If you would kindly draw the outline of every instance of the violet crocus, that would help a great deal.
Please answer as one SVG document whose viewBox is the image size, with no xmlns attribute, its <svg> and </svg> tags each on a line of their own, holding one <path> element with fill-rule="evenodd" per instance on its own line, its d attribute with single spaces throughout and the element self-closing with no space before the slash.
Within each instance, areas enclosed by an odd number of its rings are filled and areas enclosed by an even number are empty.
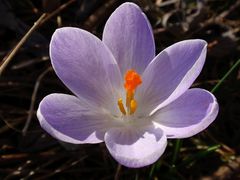
<svg viewBox="0 0 240 180">
<path fill-rule="evenodd" d="M 151 27 L 146 17 L 139 7 L 132 3 L 124 3 L 114 11 L 106 23 L 103 33 L 102 41 L 92 34 L 79 28 L 67 27 L 58 29 L 54 32 L 50 44 L 50 56 L 53 68 L 58 76 L 67 87 L 72 91 L 74 95 L 56 93 L 46 96 L 40 103 L 37 114 L 41 126 L 52 136 L 61 141 L 76 144 L 88 143 L 92 144 L 105 142 L 107 149 L 116 161 L 125 166 L 134 168 L 146 166 L 157 161 L 164 151 L 167 145 L 167 138 L 185 138 L 193 136 L 208 127 L 215 119 L 218 113 L 218 104 L 214 95 L 203 89 L 190 87 L 201 71 L 205 61 L 207 48 L 207 43 L 203 40 L 198 39 L 181 41 L 170 46 L 155 56 L 155 45 Z"/>
</svg>

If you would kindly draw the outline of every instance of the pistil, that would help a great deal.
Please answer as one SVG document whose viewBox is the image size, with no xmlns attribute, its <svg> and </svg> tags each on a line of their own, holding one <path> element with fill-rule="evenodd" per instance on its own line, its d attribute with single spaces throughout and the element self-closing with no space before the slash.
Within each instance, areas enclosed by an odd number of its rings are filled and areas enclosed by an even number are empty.
<svg viewBox="0 0 240 180">
<path fill-rule="evenodd" d="M 131 69 L 132 70 L 128 70 L 125 75 L 125 80 L 124 87 L 126 91 L 126 107 L 127 111 L 125 110 L 122 99 L 121 97 L 118 101 L 118 104 L 119 108 L 123 115 L 133 115 L 137 108 L 137 102 L 134 98 L 135 91 L 138 85 L 139 86 L 142 82 L 141 77 L 135 70 Z"/>
</svg>

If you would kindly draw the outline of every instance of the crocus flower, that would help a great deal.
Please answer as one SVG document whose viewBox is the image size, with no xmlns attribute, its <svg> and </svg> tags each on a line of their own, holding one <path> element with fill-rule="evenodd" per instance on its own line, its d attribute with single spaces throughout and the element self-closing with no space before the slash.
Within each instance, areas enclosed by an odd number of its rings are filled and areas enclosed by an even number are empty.
<svg viewBox="0 0 240 180">
<path fill-rule="evenodd" d="M 113 12 L 105 26 L 102 41 L 92 34 L 79 28 L 67 27 L 57 29 L 52 37 L 50 45 L 50 57 L 55 72 L 65 85 L 72 91 L 74 95 L 61 94 L 57 93 L 48 95 L 41 101 L 37 113 L 41 126 L 52 136 L 62 141 L 75 144 L 81 144 L 88 143 L 92 144 L 104 142 L 112 157 L 121 164 L 128 167 L 142 167 L 154 163 L 163 153 L 167 144 L 167 138 L 185 138 L 193 136 L 208 127 L 216 118 L 218 111 L 218 104 L 215 97 L 208 91 L 198 88 L 189 89 L 192 84 L 199 74 L 204 64 L 208 44 L 203 40 L 185 40 L 172 45 L 155 56 L 155 47 L 152 29 L 146 17 L 139 7 L 132 3 L 124 3 Z"/>
</svg>

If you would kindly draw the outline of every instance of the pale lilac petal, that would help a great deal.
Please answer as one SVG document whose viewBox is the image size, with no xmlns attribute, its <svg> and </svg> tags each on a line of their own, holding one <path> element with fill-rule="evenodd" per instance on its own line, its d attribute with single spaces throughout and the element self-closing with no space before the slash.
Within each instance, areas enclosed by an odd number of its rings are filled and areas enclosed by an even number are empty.
<svg viewBox="0 0 240 180">
<path fill-rule="evenodd" d="M 149 63 L 155 56 L 155 45 L 151 26 L 147 18 L 138 6 L 132 3 L 124 3 L 119 7 L 115 10 L 108 20 L 105 26 L 103 34 L 103 41 L 109 48 L 113 54 L 119 65 L 122 74 L 125 74 L 127 70 L 131 69 L 135 69 L 139 73 L 141 74 Z"/>
<path fill-rule="evenodd" d="M 165 132 L 168 138 L 185 138 L 190 137 L 202 131 L 208 127 L 215 119 L 218 113 L 219 107 L 216 99 L 213 94 L 205 90 L 195 88 L 197 89 L 189 89 L 181 96 L 176 100 L 170 104 L 159 110 L 153 115 L 153 119 L 158 123 L 160 128 Z"/>
<path fill-rule="evenodd" d="M 143 105 L 138 109 L 144 113 L 149 113 L 154 110 L 155 111 L 160 108 L 168 104 L 180 96 L 189 88 L 200 73 L 204 64 L 206 55 L 207 47 L 207 43 L 203 40 L 186 40 L 174 44 L 161 52 L 148 66 L 144 72 L 142 79 L 143 81 L 142 85 L 139 87 L 137 96 L 139 100 L 139 105 Z"/>
<path fill-rule="evenodd" d="M 40 104 L 37 113 L 38 118 L 43 129 L 47 131 L 51 135 L 56 138 L 62 141 L 76 144 L 87 143 L 99 143 L 103 141 L 105 132 L 111 127 L 114 126 L 114 121 L 112 121 L 111 117 L 103 113 L 99 112 L 95 112 L 95 110 L 80 101 L 77 97 L 69 95 L 63 94 L 50 94 L 43 99 Z"/>
<path fill-rule="evenodd" d="M 110 129 L 110 130 L 106 132 L 105 137 L 105 142 L 108 149 L 111 155 L 121 164 L 128 167 L 135 168 L 146 166 L 151 164 L 158 160 L 163 153 L 165 149 L 167 144 L 167 140 L 165 135 L 160 128 L 155 128 L 152 124 L 148 127 L 136 127 L 128 126 L 121 128 Z"/>
<path fill-rule="evenodd" d="M 120 71 L 116 62 L 113 56 L 106 46 L 96 37 L 86 31 L 82 30 L 78 28 L 67 27 L 56 30 L 52 37 L 50 45 L 50 54 L 52 63 L 55 71 L 58 76 L 65 84 L 70 90 L 82 99 L 86 99 L 89 103 L 109 109 L 113 109 L 112 111 L 118 112 L 117 105 L 117 99 L 121 97 L 120 92 L 122 85 L 122 79 Z"/>
</svg>

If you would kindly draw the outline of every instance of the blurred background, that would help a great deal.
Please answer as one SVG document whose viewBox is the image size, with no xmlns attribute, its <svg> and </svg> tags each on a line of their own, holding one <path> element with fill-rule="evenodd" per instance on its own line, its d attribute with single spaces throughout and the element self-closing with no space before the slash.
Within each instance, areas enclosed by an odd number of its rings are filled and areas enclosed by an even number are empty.
<svg viewBox="0 0 240 180">
<path fill-rule="evenodd" d="M 174 140 L 169 141 L 167 149 L 162 157 L 153 165 L 138 169 L 131 169 L 119 166 L 112 158 L 105 147 L 104 143 L 95 145 L 72 145 L 60 142 L 52 138 L 42 130 L 36 117 L 36 110 L 41 99 L 45 96 L 54 92 L 72 94 L 56 76 L 51 67 L 49 56 L 49 44 L 51 36 L 57 27 L 72 26 L 87 30 L 101 38 L 104 25 L 109 16 L 118 6 L 126 1 L 118 0 L 0 0 L 0 63 L 1 67 L 0 78 L 0 179 L 131 179 L 140 180 L 144 179 L 165 180 L 186 179 L 217 180 L 228 179 L 232 180 L 240 179 L 240 68 L 236 66 L 224 82 L 214 91 L 220 105 L 220 112 L 215 122 L 205 131 L 191 138 L 180 141 Z M 153 28 L 157 53 L 177 41 L 194 38 L 205 39 L 208 43 L 208 50 L 207 61 L 201 74 L 193 86 L 204 88 L 210 91 L 240 58 L 240 0 L 136 0 L 132 1 L 139 5 L 146 14 Z M 26 39 L 21 40 L 25 35 Z"/>
</svg>

